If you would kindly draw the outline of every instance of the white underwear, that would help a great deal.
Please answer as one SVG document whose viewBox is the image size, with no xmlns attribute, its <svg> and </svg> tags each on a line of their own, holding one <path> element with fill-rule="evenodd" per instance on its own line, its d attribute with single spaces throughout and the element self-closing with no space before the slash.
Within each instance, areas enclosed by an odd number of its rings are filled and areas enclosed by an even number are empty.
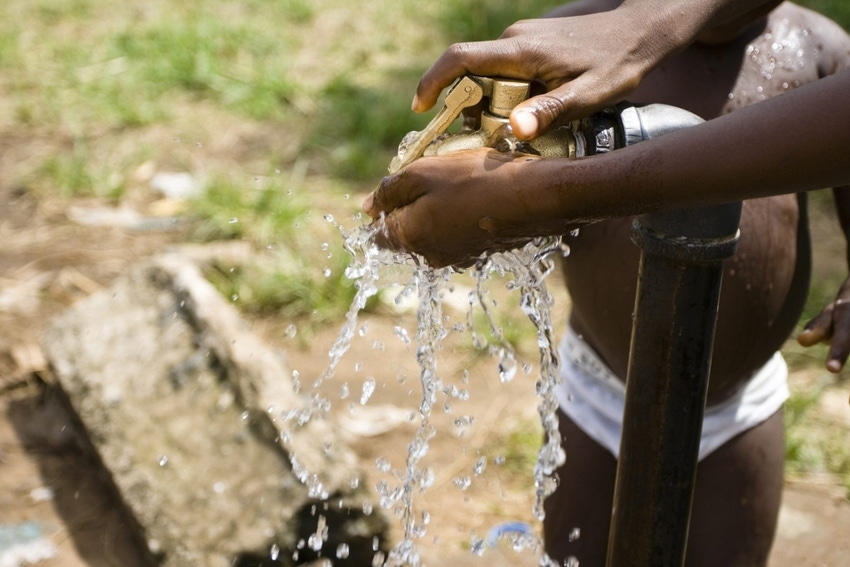
<svg viewBox="0 0 850 567">
<path fill-rule="evenodd" d="M 625 396 L 625 386 L 580 336 L 569 326 L 560 347 L 562 383 L 557 386 L 555 393 L 561 409 L 583 431 L 617 458 L 619 452 Z M 783 357 L 778 351 L 762 368 L 755 372 L 742 389 L 730 398 L 705 410 L 699 453 L 700 461 L 735 436 L 760 424 L 780 409 L 789 396 L 787 383 L 788 371 Z"/>
</svg>

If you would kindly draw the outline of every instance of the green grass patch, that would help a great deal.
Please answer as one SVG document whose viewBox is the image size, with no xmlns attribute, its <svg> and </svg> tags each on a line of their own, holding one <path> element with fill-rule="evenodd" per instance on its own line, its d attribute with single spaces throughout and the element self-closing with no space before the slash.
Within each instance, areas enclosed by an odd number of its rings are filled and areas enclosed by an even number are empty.
<svg viewBox="0 0 850 567">
<path fill-rule="evenodd" d="M 398 88 L 412 81 L 400 81 L 394 86 L 388 79 L 384 86 L 371 86 L 359 85 L 354 77 L 346 74 L 334 78 L 323 90 L 318 100 L 319 110 L 309 137 L 308 149 L 324 156 L 330 173 L 338 177 L 362 180 L 382 177 L 402 138 L 411 130 L 422 130 L 432 115 L 421 115 L 410 112 L 411 93 Z"/>
<path fill-rule="evenodd" d="M 290 78 L 286 63 L 288 54 L 283 43 L 277 37 L 257 35 L 252 27 L 236 24 L 208 15 L 189 22 L 162 23 L 143 31 L 127 30 L 117 35 L 113 40 L 112 60 L 125 60 L 129 76 L 107 81 L 101 86 L 111 102 L 119 94 L 128 94 L 131 89 L 142 88 L 140 94 L 146 99 L 161 97 L 175 90 L 182 90 L 200 99 L 210 100 L 254 119 L 280 118 L 296 87 Z"/>
<path fill-rule="evenodd" d="M 12 0 L 0 9 L 0 64 L 7 79 L 6 90 L 18 103 L 17 119 L 26 124 L 70 124 L 81 129 L 92 123 L 120 127 L 135 127 L 170 120 L 180 92 L 211 102 L 252 119 L 278 119 L 285 113 L 297 84 L 290 71 L 295 44 L 283 30 L 309 22 L 315 12 L 309 3 L 300 1 L 235 3 L 227 1 L 154 2 L 129 6 L 115 1 L 62 0 L 30 3 Z"/>
<path fill-rule="evenodd" d="M 448 0 L 440 3 L 441 10 L 436 19 L 442 27 L 446 35 L 453 41 L 474 41 L 494 39 L 500 36 L 507 27 L 519 20 L 535 18 L 564 3 L 556 0 L 537 2 L 529 0 Z"/>
<path fill-rule="evenodd" d="M 491 461 L 495 459 L 503 460 L 501 468 L 510 474 L 523 476 L 531 479 L 531 473 L 534 469 L 536 464 L 543 437 L 542 428 L 538 421 L 527 421 L 519 424 L 504 436 L 497 439 L 485 449 Z"/>
<path fill-rule="evenodd" d="M 207 273 L 208 277 L 224 296 L 230 298 L 239 309 L 246 312 L 267 315 L 272 314 L 298 324 L 301 338 L 308 338 L 314 329 L 342 319 L 351 304 L 357 291 L 353 281 L 345 277 L 344 273 L 350 259 L 339 246 L 324 248 L 324 260 L 306 261 L 288 251 L 240 268 L 219 268 Z M 374 301 L 366 306 L 367 311 L 375 307 Z"/>
<path fill-rule="evenodd" d="M 798 4 L 819 12 L 833 19 L 846 30 L 850 30 L 850 4 L 845 0 L 797 0 Z"/>
<path fill-rule="evenodd" d="M 847 432 L 844 426 L 825 417 L 818 405 L 824 392 L 830 387 L 835 379 L 824 372 L 822 377 L 803 390 L 794 392 L 785 404 L 784 413 L 786 436 L 786 471 L 793 476 L 805 476 L 812 473 L 828 473 L 838 477 L 850 496 L 850 447 L 847 443 Z"/>
<path fill-rule="evenodd" d="M 284 239 L 295 240 L 300 236 L 301 223 L 309 210 L 309 202 L 298 187 L 279 177 L 268 177 L 251 179 L 246 176 L 228 177 L 221 176 L 208 182 L 204 194 L 193 202 L 191 213 L 197 225 L 194 234 L 195 240 L 204 241 L 247 238 L 262 245 L 272 245 Z"/>
</svg>

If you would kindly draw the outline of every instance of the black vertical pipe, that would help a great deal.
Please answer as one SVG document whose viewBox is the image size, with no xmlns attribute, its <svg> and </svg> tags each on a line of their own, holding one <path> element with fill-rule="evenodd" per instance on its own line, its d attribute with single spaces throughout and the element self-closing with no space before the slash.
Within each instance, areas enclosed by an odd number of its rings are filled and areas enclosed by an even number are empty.
<svg viewBox="0 0 850 567">
<path fill-rule="evenodd" d="M 741 203 L 647 215 L 635 219 L 633 239 L 642 249 L 626 394 L 625 409 L 608 552 L 607 567 L 681 567 L 684 561 L 711 357 L 722 273 L 722 260 L 732 255 L 736 246 Z"/>
</svg>

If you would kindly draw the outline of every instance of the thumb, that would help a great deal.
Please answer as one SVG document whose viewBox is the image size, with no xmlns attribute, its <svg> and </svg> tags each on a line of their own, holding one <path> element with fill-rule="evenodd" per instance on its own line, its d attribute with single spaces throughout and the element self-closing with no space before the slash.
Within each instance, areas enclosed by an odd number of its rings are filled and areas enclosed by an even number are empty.
<svg viewBox="0 0 850 567">
<path fill-rule="evenodd" d="M 564 112 L 565 108 L 563 101 L 555 96 L 555 91 L 534 97 L 520 104 L 511 111 L 510 122 L 513 132 L 519 139 L 530 140 L 545 134 Z"/>
<path fill-rule="evenodd" d="M 629 88 L 621 87 L 617 88 L 613 87 L 604 88 L 589 74 L 585 74 L 544 94 L 530 98 L 514 108 L 511 114 L 511 125 L 516 136 L 521 139 L 528 140 L 541 136 L 555 125 L 562 124 L 585 117 L 618 102 Z"/>
</svg>

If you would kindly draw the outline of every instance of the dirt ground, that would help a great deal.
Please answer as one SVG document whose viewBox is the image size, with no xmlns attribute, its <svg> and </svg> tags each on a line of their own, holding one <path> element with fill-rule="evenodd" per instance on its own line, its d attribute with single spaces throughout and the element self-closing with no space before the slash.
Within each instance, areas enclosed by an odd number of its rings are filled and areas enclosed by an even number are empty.
<svg viewBox="0 0 850 567">
<path fill-rule="evenodd" d="M 82 454 L 64 416 L 43 384 L 52 380 L 37 344 L 47 321 L 76 300 L 104 288 L 133 263 L 182 239 L 181 232 L 135 232 L 128 229 L 80 226 L 67 220 L 67 203 L 37 202 L 30 195 L 7 190 L 0 198 L 0 474 L 0 529 L 34 522 L 54 547 L 52 557 L 32 562 L 47 567 L 134 565 L 136 542 L 91 465 Z M 532 481 L 527 455 L 506 450 L 505 440 L 514 439 L 518 432 L 540 437 L 533 377 L 520 370 L 511 382 L 500 382 L 492 358 L 475 359 L 459 333 L 447 339 L 437 367 L 445 382 L 469 392 L 468 400 L 441 396 L 430 421 L 437 431 L 424 464 L 435 471 L 434 485 L 416 498 L 416 509 L 431 514 L 427 534 L 416 541 L 426 565 L 538 565 L 536 553 L 516 553 L 504 544 L 485 549 L 483 556 L 474 556 L 469 549 L 472 537 L 485 538 L 492 526 L 515 520 L 531 523 Z M 399 326 L 414 334 L 416 322 L 411 312 L 364 317 L 359 335 L 333 377 L 322 387 L 339 401 L 336 415 L 353 434 L 349 441 L 362 457 L 371 487 L 382 480 L 394 484 L 394 474 L 404 470 L 407 448 L 419 424 L 419 384 L 414 347 L 399 339 Z M 840 566 L 850 554 L 850 503 L 834 479 L 810 478 L 788 484 L 771 567 Z M 328 350 L 340 329 L 327 328 L 308 338 L 287 336 L 284 320 L 268 318 L 252 320 L 255 331 L 284 352 L 306 385 L 326 367 Z M 375 391 L 365 405 L 360 403 L 363 384 L 374 379 Z M 446 312 L 462 321 L 463 314 L 448 307 Z M 399 538 L 399 521 L 394 521 L 394 536 Z M 536 360 L 533 352 L 523 354 L 528 361 Z"/>
</svg>

